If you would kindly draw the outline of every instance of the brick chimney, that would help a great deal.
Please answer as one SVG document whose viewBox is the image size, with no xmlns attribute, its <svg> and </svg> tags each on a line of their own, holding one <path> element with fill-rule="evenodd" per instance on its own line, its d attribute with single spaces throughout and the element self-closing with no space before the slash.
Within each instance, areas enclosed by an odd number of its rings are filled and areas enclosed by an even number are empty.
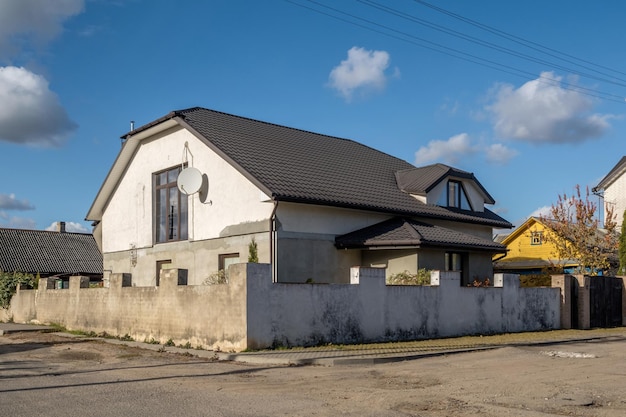
<svg viewBox="0 0 626 417">
<path fill-rule="evenodd" d="M 62 221 L 58 222 L 57 223 L 57 232 L 61 233 L 65 233 L 66 231 L 66 223 Z"/>
</svg>

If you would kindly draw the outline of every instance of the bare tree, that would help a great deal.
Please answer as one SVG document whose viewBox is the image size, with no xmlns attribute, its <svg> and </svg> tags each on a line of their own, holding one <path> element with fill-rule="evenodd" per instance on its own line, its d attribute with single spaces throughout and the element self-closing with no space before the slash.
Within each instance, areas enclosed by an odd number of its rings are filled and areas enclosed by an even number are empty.
<svg viewBox="0 0 626 417">
<path fill-rule="evenodd" d="M 589 188 L 586 189 L 586 193 L 583 197 L 578 184 L 575 188 L 575 194 L 568 197 L 566 194 L 559 195 L 557 203 L 551 206 L 550 218 L 542 217 L 542 221 L 552 229 L 553 233 L 545 236 L 545 240 L 552 243 L 556 249 L 555 256 L 560 260 L 577 260 L 579 272 L 595 276 L 601 273 L 614 272 L 618 261 L 619 238 L 616 228 L 615 214 L 610 206 L 606 208 L 604 229 L 600 228 L 600 219 L 596 216 L 597 206 L 590 198 Z"/>
</svg>

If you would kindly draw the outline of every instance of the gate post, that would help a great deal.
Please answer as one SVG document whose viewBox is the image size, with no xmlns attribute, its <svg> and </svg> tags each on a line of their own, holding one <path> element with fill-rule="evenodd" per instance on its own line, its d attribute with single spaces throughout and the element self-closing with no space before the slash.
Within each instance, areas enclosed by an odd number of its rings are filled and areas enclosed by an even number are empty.
<svg viewBox="0 0 626 417">
<path fill-rule="evenodd" d="M 560 297 L 561 301 L 560 306 L 560 329 L 571 329 L 573 325 L 572 318 L 572 311 L 573 303 L 577 301 L 572 296 L 572 286 L 573 284 L 571 275 L 551 275 L 551 284 L 552 288 L 560 288 Z"/>
<path fill-rule="evenodd" d="M 591 277 L 583 275 L 575 275 L 574 277 L 578 283 L 578 329 L 591 329 L 591 317 L 590 294 L 590 281 Z"/>
</svg>

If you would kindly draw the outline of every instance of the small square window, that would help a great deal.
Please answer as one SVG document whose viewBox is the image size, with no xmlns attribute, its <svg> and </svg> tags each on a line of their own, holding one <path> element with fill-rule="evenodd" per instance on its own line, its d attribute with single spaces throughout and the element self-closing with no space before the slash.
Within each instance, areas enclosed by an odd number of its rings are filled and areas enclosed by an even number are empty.
<svg viewBox="0 0 626 417">
<path fill-rule="evenodd" d="M 542 241 L 543 241 L 542 237 L 543 233 L 541 232 L 531 232 L 531 245 L 542 245 Z"/>
<path fill-rule="evenodd" d="M 240 262 L 239 259 L 239 253 L 233 253 L 229 254 L 220 254 L 218 257 L 218 266 L 219 270 L 224 270 L 224 273 L 227 274 L 228 268 L 230 265 L 235 264 Z"/>
</svg>

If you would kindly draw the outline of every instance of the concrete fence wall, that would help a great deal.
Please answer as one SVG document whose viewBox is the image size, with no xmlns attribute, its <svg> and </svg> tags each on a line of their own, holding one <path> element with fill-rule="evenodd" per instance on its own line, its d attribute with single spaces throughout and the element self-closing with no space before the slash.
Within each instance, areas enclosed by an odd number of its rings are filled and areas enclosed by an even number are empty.
<svg viewBox="0 0 626 417">
<path fill-rule="evenodd" d="M 72 330 L 100 333 L 104 332 L 114 336 L 129 336 L 138 341 L 149 341 L 163 344 L 171 339 L 176 345 L 190 343 L 192 347 L 238 351 L 246 348 L 246 293 L 245 268 L 238 273 L 232 272 L 230 284 L 186 286 L 186 270 L 171 269 L 162 271 L 159 287 L 131 287 L 131 274 L 110 274 L 110 288 L 85 288 L 84 277 L 70 277 L 69 289 L 55 289 L 47 279 L 41 279 L 37 290 L 19 290 L 13 298 L 10 310 L 4 314 L 14 321 L 23 323 L 34 322 L 48 324 L 55 323 Z"/>
<path fill-rule="evenodd" d="M 267 284 L 264 280 L 248 284 L 257 284 L 248 292 L 260 295 L 248 299 L 249 330 L 248 341 L 252 346 L 285 345 L 313 345 L 323 343 L 347 343 L 420 339 L 475 334 L 528 331 L 560 328 L 560 291 L 556 288 L 520 288 L 518 275 L 500 274 L 495 276 L 494 287 L 461 287 L 458 272 L 433 272 L 430 286 L 386 286 L 384 269 L 364 268 L 352 268 L 351 285 L 321 285 Z"/>
<path fill-rule="evenodd" d="M 496 274 L 493 287 L 461 287 L 459 274 L 451 272 L 433 272 L 431 286 L 386 286 L 384 270 L 372 268 L 352 268 L 350 284 L 300 284 L 272 283 L 270 264 L 239 264 L 229 268 L 229 284 L 186 286 L 186 271 L 174 269 L 163 271 L 159 287 L 132 287 L 129 274 L 112 274 L 110 288 L 84 288 L 89 283 L 82 277 L 71 277 L 69 289 L 52 289 L 46 279 L 42 279 L 38 290 L 19 290 L 5 316 L 19 322 L 57 323 L 71 329 L 106 333 L 117 336 L 127 335 L 138 341 L 155 341 L 163 343 L 171 339 L 176 345 L 189 343 L 194 347 L 235 351 L 276 346 L 302 346 L 326 343 L 349 343 L 420 339 L 475 334 L 528 331 L 559 328 L 561 299 L 559 288 L 520 288 L 517 275 Z"/>
</svg>

